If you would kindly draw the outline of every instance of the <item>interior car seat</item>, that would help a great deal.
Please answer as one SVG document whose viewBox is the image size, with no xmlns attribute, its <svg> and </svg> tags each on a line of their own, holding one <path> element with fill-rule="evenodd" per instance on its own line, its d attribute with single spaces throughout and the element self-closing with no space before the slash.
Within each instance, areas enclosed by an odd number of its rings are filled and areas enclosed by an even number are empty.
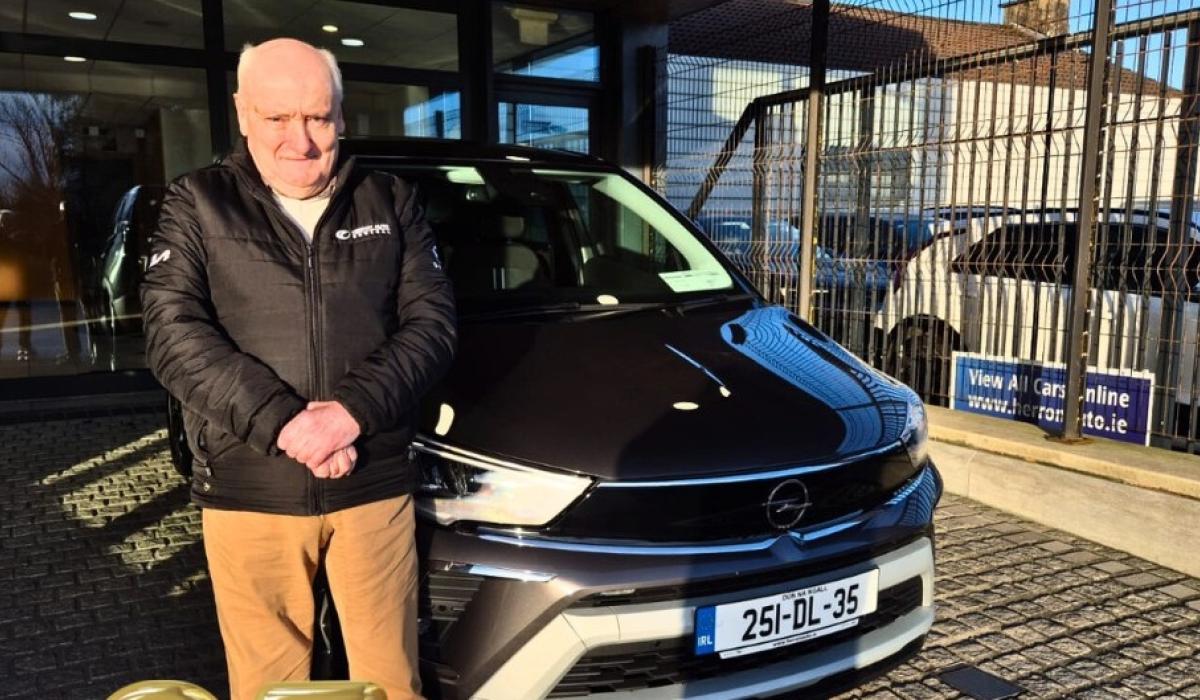
<svg viewBox="0 0 1200 700">
<path fill-rule="evenodd" d="M 489 205 L 469 205 L 462 219 L 454 224 L 454 259 L 448 263 L 450 275 L 458 291 L 467 294 L 548 285 L 551 278 L 546 263 L 533 245 L 525 239 L 527 219 L 525 212 Z"/>
</svg>

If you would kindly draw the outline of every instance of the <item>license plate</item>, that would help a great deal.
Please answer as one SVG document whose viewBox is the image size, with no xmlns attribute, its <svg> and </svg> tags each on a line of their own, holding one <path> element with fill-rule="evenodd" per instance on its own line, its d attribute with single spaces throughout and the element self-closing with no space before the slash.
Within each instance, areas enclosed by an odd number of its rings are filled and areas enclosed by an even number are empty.
<svg viewBox="0 0 1200 700">
<path fill-rule="evenodd" d="M 697 608 L 695 615 L 695 654 L 702 655 L 717 653 L 723 658 L 745 655 L 806 641 L 855 626 L 860 618 L 876 611 L 878 592 L 878 570 L 872 570 L 862 574 L 806 588 L 739 602 Z"/>
</svg>

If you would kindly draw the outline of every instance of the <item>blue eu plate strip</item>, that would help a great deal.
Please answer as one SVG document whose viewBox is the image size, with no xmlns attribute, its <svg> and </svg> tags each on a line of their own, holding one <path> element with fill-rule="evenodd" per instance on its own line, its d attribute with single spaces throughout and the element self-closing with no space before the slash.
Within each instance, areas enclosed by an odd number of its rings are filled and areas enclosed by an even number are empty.
<svg viewBox="0 0 1200 700">
<path fill-rule="evenodd" d="M 715 606 L 697 608 L 695 615 L 695 655 L 704 655 L 714 653 L 715 647 Z"/>
</svg>

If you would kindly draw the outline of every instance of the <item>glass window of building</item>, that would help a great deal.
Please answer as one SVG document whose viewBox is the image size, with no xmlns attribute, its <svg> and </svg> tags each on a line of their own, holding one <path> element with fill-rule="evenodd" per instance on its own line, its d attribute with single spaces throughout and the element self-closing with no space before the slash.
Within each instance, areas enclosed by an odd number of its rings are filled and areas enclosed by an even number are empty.
<svg viewBox="0 0 1200 700">
<path fill-rule="evenodd" d="M 589 130 L 589 109 L 582 107 L 557 106 L 503 102 L 499 106 L 499 124 L 500 142 L 543 148 L 561 149 L 587 153 L 590 147 Z"/>
<path fill-rule="evenodd" d="M 165 182 L 211 160 L 210 128 L 205 78 L 202 70 L 99 61 L 69 62 L 60 57 L 0 53 L 0 379 L 84 372 L 144 366 L 138 285 L 147 260 L 146 240 L 155 225 Z"/>
<path fill-rule="evenodd" d="M 493 3 L 493 57 L 495 69 L 500 72 L 522 75 L 595 82 L 599 80 L 599 51 L 595 42 L 593 16 L 589 13 L 527 6 L 503 2 Z"/>
<path fill-rule="evenodd" d="M 350 81 L 344 87 L 343 109 L 346 126 L 345 137 L 350 138 L 392 137 L 461 139 L 460 96 L 458 92 L 444 91 L 418 86 Z"/>
<path fill-rule="evenodd" d="M 346 128 L 344 134 L 346 138 L 432 138 L 461 139 L 460 93 L 457 91 L 410 85 L 359 81 L 343 81 L 343 112 Z M 236 75 L 230 71 L 227 75 L 231 93 L 227 98 L 229 108 L 230 134 L 236 140 L 240 133 L 232 94 L 236 89 Z"/>
<path fill-rule="evenodd" d="M 0 31 L 18 32 L 189 48 L 203 48 L 201 0 L 173 0 L 169 3 L 158 0 L 92 0 L 70 3 L 59 0 L 0 2 Z"/>
<path fill-rule="evenodd" d="M 224 4 L 225 42 L 227 49 L 238 52 L 245 43 L 257 43 L 280 36 L 293 37 L 330 50 L 341 61 L 367 64 L 450 71 L 458 71 L 457 19 L 455 14 L 393 7 L 377 4 L 323 0 L 301 3 L 290 0 L 226 0 Z"/>
</svg>

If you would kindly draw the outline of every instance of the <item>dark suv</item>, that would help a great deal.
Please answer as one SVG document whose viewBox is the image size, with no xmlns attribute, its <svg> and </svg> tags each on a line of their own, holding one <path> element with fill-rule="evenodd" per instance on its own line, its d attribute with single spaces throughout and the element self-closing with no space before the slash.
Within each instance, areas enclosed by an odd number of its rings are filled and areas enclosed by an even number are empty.
<svg viewBox="0 0 1200 700">
<path fill-rule="evenodd" d="M 927 456 L 924 407 L 913 391 L 872 369 L 786 309 L 769 306 L 688 220 L 625 171 L 589 157 L 555 152 L 433 143 L 390 146 L 376 143 L 357 148 L 362 162 L 416 182 L 459 300 L 460 344 L 454 368 L 427 400 L 412 458 L 420 463 L 421 660 L 429 697 L 532 699 L 634 691 L 634 697 L 742 698 L 821 693 L 882 671 L 919 648 L 933 621 L 933 511 L 942 491 L 939 475 Z M 184 446 L 175 420 L 172 441 L 181 454 Z"/>
</svg>

